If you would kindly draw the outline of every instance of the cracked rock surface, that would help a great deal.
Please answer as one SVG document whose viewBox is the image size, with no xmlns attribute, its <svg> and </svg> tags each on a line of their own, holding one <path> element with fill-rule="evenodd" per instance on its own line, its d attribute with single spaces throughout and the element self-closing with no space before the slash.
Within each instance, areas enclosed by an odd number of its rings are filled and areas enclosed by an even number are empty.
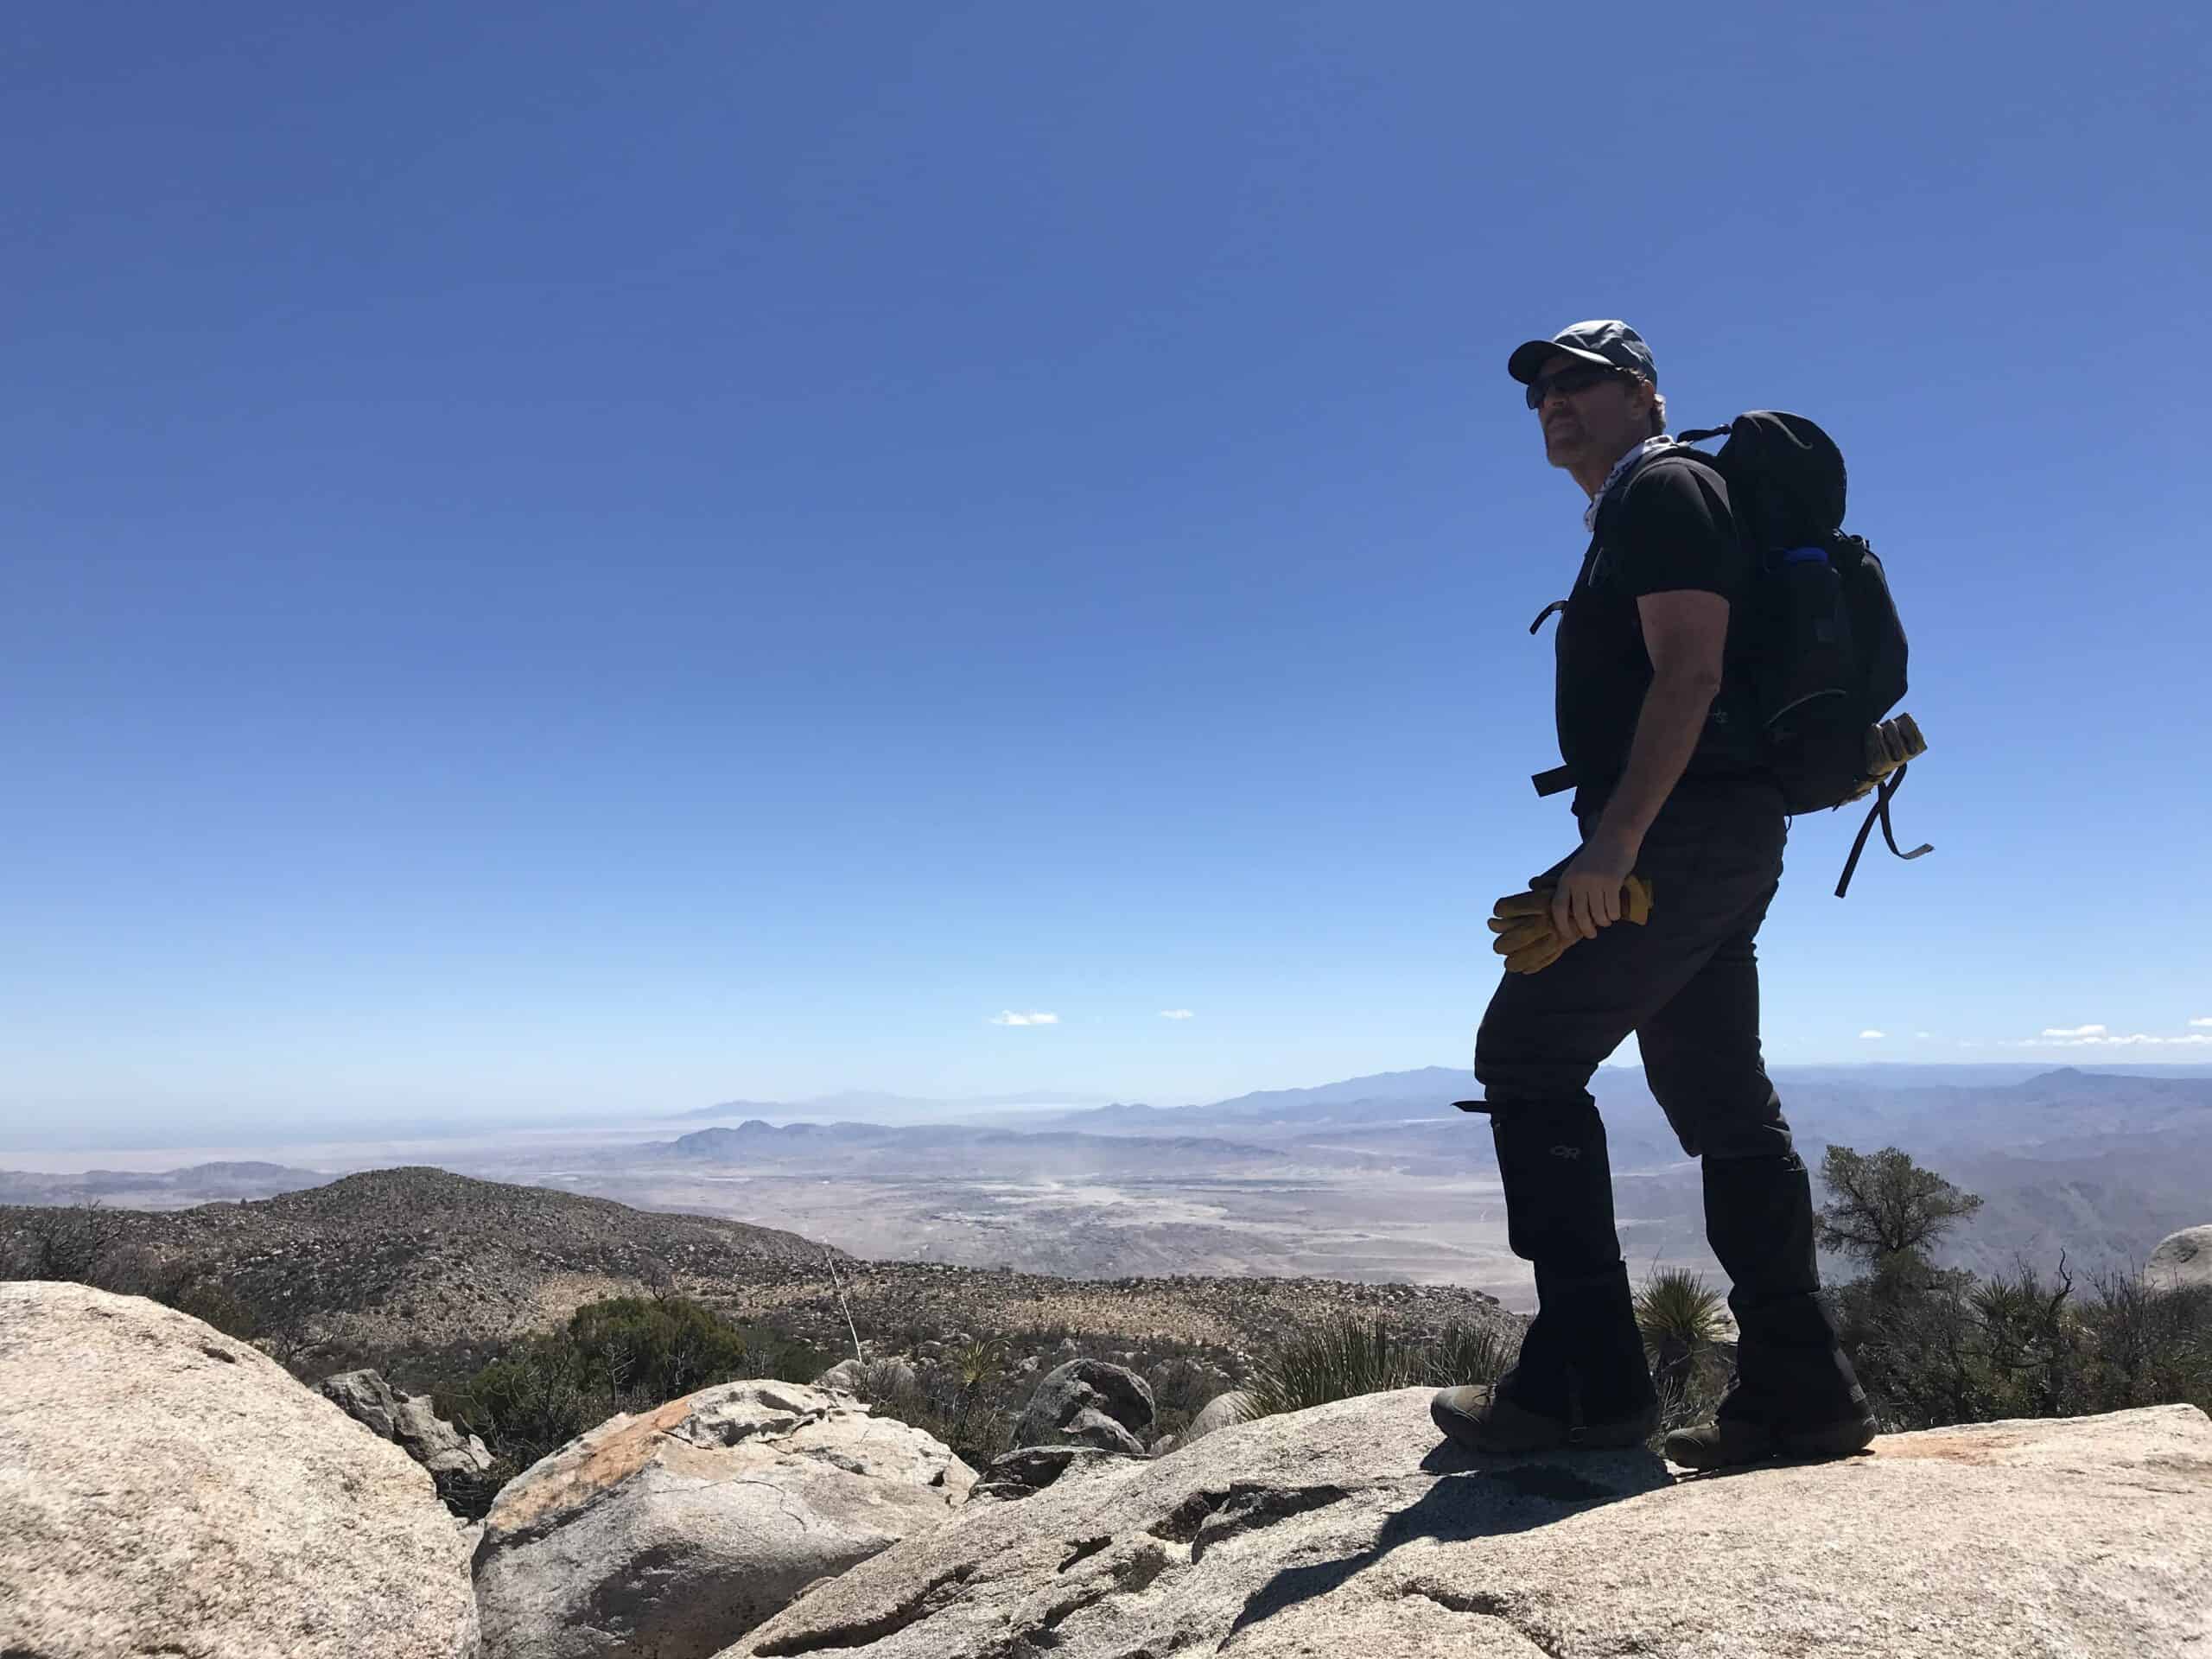
<svg viewBox="0 0 2212 1659">
<path fill-rule="evenodd" d="M 257 1351 L 165 1306 L 70 1283 L 0 1284 L 0 1653 L 45 1659 L 168 1655 L 194 1659 L 453 1659 L 472 1650 L 474 1619 L 464 1544 L 425 1471 L 397 1446 L 367 1433 Z"/>
<path fill-rule="evenodd" d="M 486 1659 L 597 1659 L 612 1655 L 651 1659 L 704 1659 L 785 1605 L 804 1587 L 942 1522 L 965 1498 L 976 1475 L 940 1441 L 899 1421 L 877 1418 L 848 1395 L 784 1382 L 752 1381 L 715 1385 L 641 1415 L 618 1415 L 535 1465 L 500 1491 L 475 1552 L 475 1580 Z"/>
<path fill-rule="evenodd" d="M 1883 1439 L 1872 1453 L 1834 1462 L 1688 1477 L 1643 1450 L 1480 1458 L 1441 1443 L 1427 1416 L 1428 1390 L 1407 1389 L 1219 1430 L 1174 1455 L 1009 1505 L 982 1505 L 820 1586 L 727 1651 L 722 1659 L 823 1654 L 898 1659 L 1181 1659 L 1220 1653 L 1263 1659 L 1581 1659 L 1820 1656 L 1823 1659 L 2101 1659 L 2212 1655 L 2212 1422 L 2190 1406 L 1945 1429 Z"/>
<path fill-rule="evenodd" d="M 992 1498 L 1019 1502 L 1062 1480 L 1077 1480 L 1130 1467 L 1131 1460 L 1128 1454 L 1082 1446 L 1059 1445 L 1018 1447 L 997 1458 L 985 1470 L 970 1493 L 971 1501 Z"/>
</svg>

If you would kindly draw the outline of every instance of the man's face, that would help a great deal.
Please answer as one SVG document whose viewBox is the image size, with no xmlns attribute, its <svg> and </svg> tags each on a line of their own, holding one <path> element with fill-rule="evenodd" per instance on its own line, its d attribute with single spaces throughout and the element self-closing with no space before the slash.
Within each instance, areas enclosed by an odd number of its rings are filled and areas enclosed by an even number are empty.
<svg viewBox="0 0 2212 1659">
<path fill-rule="evenodd" d="M 1548 459 L 1555 467 L 1572 468 L 1594 457 L 1609 462 L 1649 435 L 1650 410 L 1639 382 L 1627 374 L 1614 374 L 1573 394 L 1554 388 L 1548 391 L 1535 412 L 1541 426 Z M 1561 353 L 1546 360 L 1538 378 L 1596 366 Z"/>
</svg>

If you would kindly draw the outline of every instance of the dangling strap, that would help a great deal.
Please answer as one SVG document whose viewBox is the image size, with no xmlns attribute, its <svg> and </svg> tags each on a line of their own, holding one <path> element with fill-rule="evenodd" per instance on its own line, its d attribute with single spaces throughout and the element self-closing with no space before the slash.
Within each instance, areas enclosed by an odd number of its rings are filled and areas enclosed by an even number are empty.
<svg viewBox="0 0 2212 1659">
<path fill-rule="evenodd" d="M 1529 626 L 1529 632 L 1532 636 L 1538 632 L 1545 623 L 1555 613 L 1562 612 L 1567 607 L 1569 601 L 1566 600 L 1552 601 L 1541 611 Z"/>
<path fill-rule="evenodd" d="M 1879 821 L 1888 848 L 1895 856 L 1904 860 L 1915 860 L 1933 850 L 1932 844 L 1923 843 L 1910 853 L 1899 850 L 1891 818 L 1891 803 L 1909 772 L 1909 765 L 1899 765 L 1878 787 L 1874 802 L 1856 838 L 1835 892 L 1837 898 L 1844 897 L 1876 821 Z"/>
</svg>

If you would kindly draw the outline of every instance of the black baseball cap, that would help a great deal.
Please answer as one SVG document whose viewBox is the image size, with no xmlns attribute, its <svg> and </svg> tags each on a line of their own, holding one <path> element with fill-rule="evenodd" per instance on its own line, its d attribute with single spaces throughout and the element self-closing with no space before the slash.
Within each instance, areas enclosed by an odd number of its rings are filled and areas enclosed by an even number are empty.
<svg viewBox="0 0 2212 1659">
<path fill-rule="evenodd" d="M 1599 320 L 1574 323 L 1550 339 L 1528 341 L 1516 349 L 1509 359 L 1508 371 L 1512 378 L 1526 385 L 1534 382 L 1545 363 L 1561 353 L 1598 366 L 1627 370 L 1656 385 L 1656 367 L 1650 351 L 1640 335 L 1624 322 L 1616 320 Z"/>
</svg>

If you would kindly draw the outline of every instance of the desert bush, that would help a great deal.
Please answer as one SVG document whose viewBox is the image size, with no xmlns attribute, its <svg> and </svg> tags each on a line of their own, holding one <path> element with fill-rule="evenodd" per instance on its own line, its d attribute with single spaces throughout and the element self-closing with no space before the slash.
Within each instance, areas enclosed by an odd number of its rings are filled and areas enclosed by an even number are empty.
<svg viewBox="0 0 2212 1659">
<path fill-rule="evenodd" d="M 16 1280 L 79 1282 L 108 1289 L 104 1274 L 113 1266 L 131 1224 L 125 1216 L 94 1199 L 67 1206 L 16 1211 L 13 1225 L 0 1249 L 0 1277 Z"/>
<path fill-rule="evenodd" d="M 717 1382 L 753 1377 L 807 1382 L 826 1363 L 819 1353 L 762 1328 L 734 1325 L 694 1301 L 666 1296 L 613 1298 L 579 1308 L 562 1331 L 531 1339 L 486 1364 L 459 1383 L 433 1389 L 436 1409 L 467 1432 L 477 1433 L 510 1472 L 520 1470 L 617 1413 L 644 1411 Z"/>
<path fill-rule="evenodd" d="M 1517 1346 L 1491 1329 L 1452 1325 L 1434 1337 L 1409 1338 L 1379 1319 L 1370 1322 L 1341 1315 L 1283 1340 L 1259 1361 L 1249 1385 L 1255 1416 L 1298 1410 L 1344 1398 L 1408 1386 L 1446 1386 L 1492 1382 L 1510 1364 Z"/>
<path fill-rule="evenodd" d="M 1829 1296 L 1842 1344 L 1885 1426 L 1897 1430 L 2015 1417 L 2075 1414 L 2177 1402 L 2212 1409 L 2212 1289 L 2178 1291 L 2152 1287 L 2139 1269 L 2098 1274 L 2090 1296 L 2080 1296 L 2063 1255 L 2050 1279 L 2025 1262 L 1987 1279 L 1936 1266 L 1929 1253 L 1952 1227 L 1973 1215 L 1981 1202 L 1892 1147 L 1868 1158 L 1840 1146 L 1829 1148 L 1821 1171 L 1831 1198 L 1817 1217 L 1821 1243 L 1865 1263 L 1871 1271 L 1836 1288 Z"/>
<path fill-rule="evenodd" d="M 2102 1411 L 2183 1402 L 2212 1412 L 2212 1287 L 2158 1288 L 2139 1270 L 2100 1274 L 2095 1281 L 2096 1298 L 2083 1308 L 2082 1317 L 2094 1361 L 2087 1378 L 2088 1409 Z"/>
<path fill-rule="evenodd" d="M 2152 1287 L 2139 1273 L 2102 1273 L 2083 1297 L 2063 1262 L 2050 1280 L 2026 1264 L 1985 1281 L 1961 1270 L 1936 1268 L 1910 1251 L 1889 1257 L 1876 1272 L 1843 1285 L 1833 1295 L 1840 1340 L 1885 1427 L 1895 1430 L 2021 1417 L 2082 1414 L 2179 1402 L 2212 1410 L 2212 1289 L 2172 1290 Z"/>
</svg>

